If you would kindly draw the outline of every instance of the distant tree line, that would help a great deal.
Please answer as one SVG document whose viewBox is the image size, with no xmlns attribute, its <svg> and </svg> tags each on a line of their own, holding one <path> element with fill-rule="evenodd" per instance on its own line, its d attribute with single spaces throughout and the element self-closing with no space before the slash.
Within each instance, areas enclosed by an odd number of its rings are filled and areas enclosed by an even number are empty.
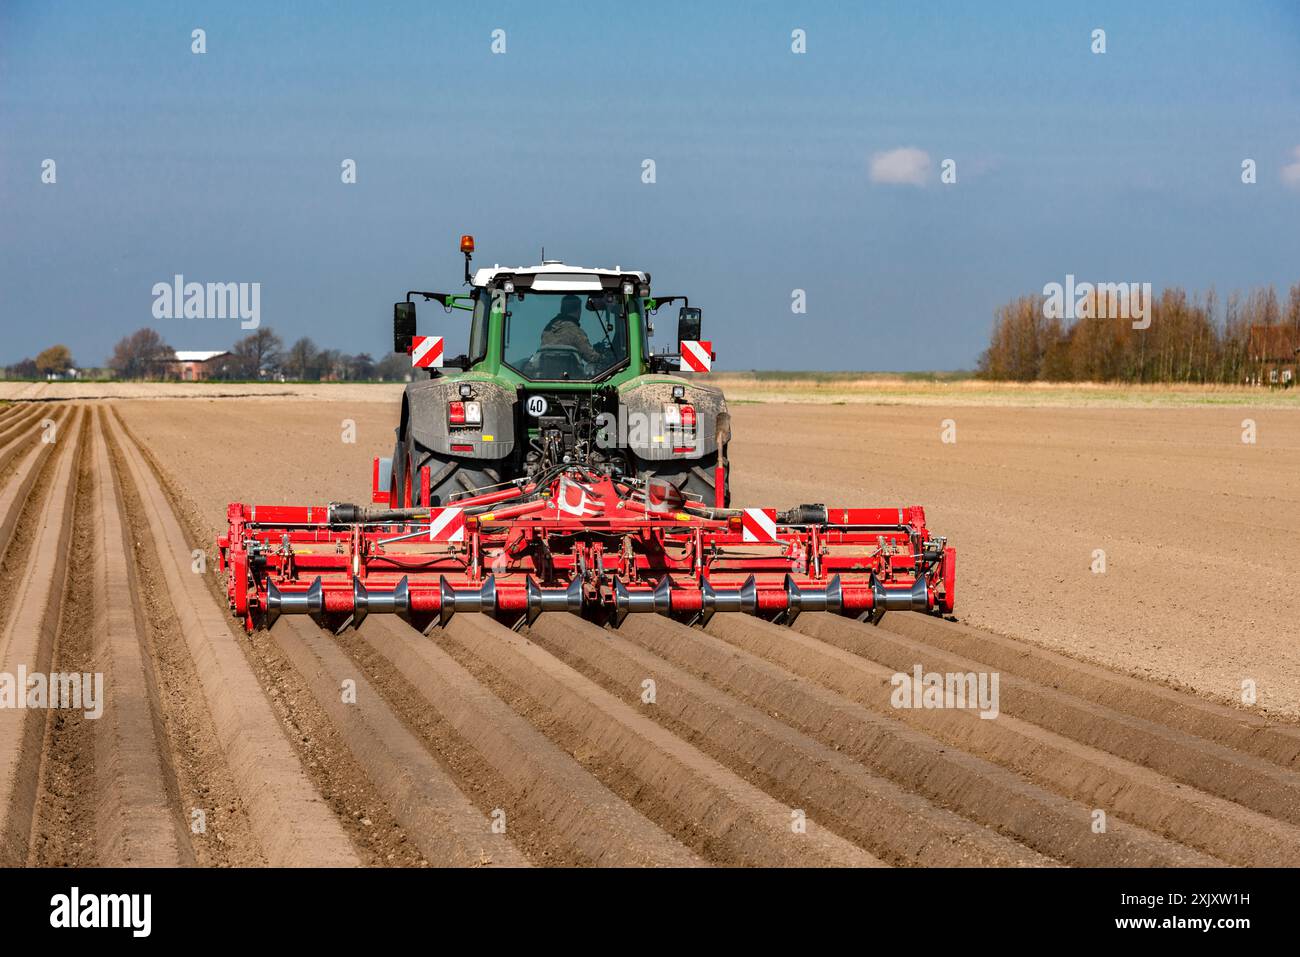
<svg viewBox="0 0 1300 957">
<path fill-rule="evenodd" d="M 229 352 L 205 364 L 205 378 L 220 380 L 401 381 L 411 374 L 410 357 L 400 354 L 391 354 L 379 360 L 366 353 L 352 355 L 337 350 L 319 347 L 308 337 L 300 338 L 287 348 L 280 336 L 269 327 L 262 327 L 235 343 Z M 174 350 L 153 327 L 145 327 L 119 340 L 107 364 L 108 373 L 119 379 L 178 379 L 181 367 Z M 44 351 L 34 359 L 27 358 L 4 369 L 7 378 L 30 379 L 64 375 L 75 367 L 67 346 L 57 345 Z"/>
<path fill-rule="evenodd" d="M 1190 298 L 1182 288 L 1166 288 L 1150 302 L 1149 326 L 1135 329 L 1133 319 L 1090 317 L 1068 321 L 1051 317 L 1044 295 L 1023 296 L 997 308 L 989 346 L 979 359 L 978 374 L 986 379 L 1016 381 L 1085 381 L 1139 383 L 1213 383 L 1236 384 L 1265 381 L 1261 369 L 1289 358 L 1294 366 L 1294 350 L 1300 347 L 1300 286 L 1297 282 L 1283 305 L 1272 286 L 1230 295 L 1223 302 L 1213 290 Z M 1096 317 L 1105 310 L 1094 307 L 1083 311 Z"/>
<path fill-rule="evenodd" d="M 56 344 L 44 350 L 33 359 L 28 357 L 9 367 L 5 371 L 9 378 L 45 378 L 51 376 L 61 376 L 76 367 L 69 347 L 63 344 Z"/>
</svg>

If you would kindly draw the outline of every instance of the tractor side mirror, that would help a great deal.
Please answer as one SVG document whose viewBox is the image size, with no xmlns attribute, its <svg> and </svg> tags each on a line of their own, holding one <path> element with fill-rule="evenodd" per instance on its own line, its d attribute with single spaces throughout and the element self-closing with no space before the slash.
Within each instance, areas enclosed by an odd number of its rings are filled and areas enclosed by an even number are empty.
<svg viewBox="0 0 1300 957">
<path fill-rule="evenodd" d="M 695 307 L 682 307 L 679 312 L 678 325 L 678 341 L 697 341 L 701 338 L 702 318 L 702 309 Z"/>
<path fill-rule="evenodd" d="M 406 301 L 394 303 L 393 329 L 394 333 L 394 351 L 398 353 L 409 353 L 412 347 L 412 340 L 416 333 L 416 308 L 413 302 Z"/>
</svg>

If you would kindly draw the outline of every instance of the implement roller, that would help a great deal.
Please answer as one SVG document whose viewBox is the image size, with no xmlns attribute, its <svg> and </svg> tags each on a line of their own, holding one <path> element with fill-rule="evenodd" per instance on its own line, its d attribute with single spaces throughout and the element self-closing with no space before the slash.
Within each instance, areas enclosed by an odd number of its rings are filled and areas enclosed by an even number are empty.
<svg viewBox="0 0 1300 957">
<path fill-rule="evenodd" d="M 848 508 L 804 505 L 788 510 L 727 508 L 691 500 L 663 502 L 651 483 L 576 467 L 561 469 L 544 483 L 520 480 L 491 491 L 459 498 L 453 505 L 398 508 L 344 504 L 305 507 L 230 505 L 228 532 L 217 541 L 231 606 L 249 630 L 273 624 L 280 615 L 308 615 L 335 629 L 358 625 L 369 614 L 396 614 L 421 627 L 464 613 L 488 614 L 516 628 L 547 612 L 565 612 L 618 626 L 628 614 L 658 614 L 688 623 L 705 623 L 716 613 L 739 613 L 788 624 L 807 611 L 876 620 L 888 610 L 951 614 L 955 595 L 955 550 L 927 531 L 923 508 Z"/>
</svg>

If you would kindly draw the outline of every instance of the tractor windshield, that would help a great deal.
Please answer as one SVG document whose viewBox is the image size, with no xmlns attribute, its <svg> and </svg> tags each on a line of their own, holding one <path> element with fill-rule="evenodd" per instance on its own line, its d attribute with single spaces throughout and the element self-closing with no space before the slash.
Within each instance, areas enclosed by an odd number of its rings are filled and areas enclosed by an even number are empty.
<svg viewBox="0 0 1300 957">
<path fill-rule="evenodd" d="M 564 292 L 527 292 L 505 295 L 504 334 L 504 362 L 526 378 L 534 380 L 593 380 L 601 377 L 626 361 L 629 353 L 626 307 L 623 297 L 612 291 L 586 293 Z"/>
</svg>

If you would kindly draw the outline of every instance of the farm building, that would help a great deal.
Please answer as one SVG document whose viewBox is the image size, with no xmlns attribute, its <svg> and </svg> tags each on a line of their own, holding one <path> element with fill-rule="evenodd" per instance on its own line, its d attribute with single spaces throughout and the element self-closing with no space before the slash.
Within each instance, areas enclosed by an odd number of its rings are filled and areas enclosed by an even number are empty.
<svg viewBox="0 0 1300 957">
<path fill-rule="evenodd" d="M 172 365 L 171 374 L 185 381 L 200 381 L 211 378 L 222 370 L 222 364 L 219 360 L 230 355 L 229 351 L 183 351 L 177 350 Z"/>
<path fill-rule="evenodd" d="M 1257 326 L 1251 327 L 1248 343 L 1248 358 L 1252 365 L 1252 384 L 1261 385 L 1288 386 L 1294 385 L 1300 360 L 1300 337 L 1295 329 L 1283 326 Z"/>
</svg>

